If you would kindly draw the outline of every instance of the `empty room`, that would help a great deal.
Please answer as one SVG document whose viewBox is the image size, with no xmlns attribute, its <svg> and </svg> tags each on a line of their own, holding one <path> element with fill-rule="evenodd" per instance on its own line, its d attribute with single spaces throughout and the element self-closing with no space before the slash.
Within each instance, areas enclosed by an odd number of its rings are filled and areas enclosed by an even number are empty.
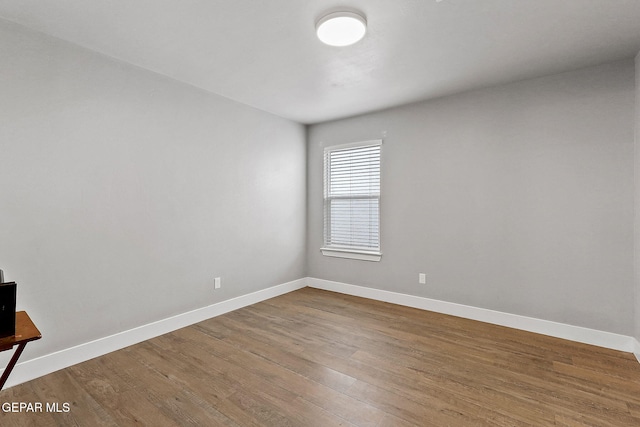
<svg viewBox="0 0 640 427">
<path fill-rule="evenodd" d="M 344 1 L 244 0 L 83 1 L 0 0 L 0 426 L 9 426 L 593 426 L 639 426 L 640 415 L 640 2 L 636 0 L 348 0 Z"/>
</svg>

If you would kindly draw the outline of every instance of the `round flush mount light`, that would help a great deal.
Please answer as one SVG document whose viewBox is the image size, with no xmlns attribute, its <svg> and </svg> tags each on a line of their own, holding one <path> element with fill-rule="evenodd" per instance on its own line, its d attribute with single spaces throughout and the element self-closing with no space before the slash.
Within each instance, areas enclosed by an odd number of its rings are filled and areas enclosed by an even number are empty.
<svg viewBox="0 0 640 427">
<path fill-rule="evenodd" d="M 362 39 L 366 32 L 366 21 L 364 17 L 357 12 L 335 12 L 327 14 L 318 21 L 316 25 L 316 30 L 318 38 L 325 44 L 333 46 L 347 46 L 355 43 Z"/>
</svg>

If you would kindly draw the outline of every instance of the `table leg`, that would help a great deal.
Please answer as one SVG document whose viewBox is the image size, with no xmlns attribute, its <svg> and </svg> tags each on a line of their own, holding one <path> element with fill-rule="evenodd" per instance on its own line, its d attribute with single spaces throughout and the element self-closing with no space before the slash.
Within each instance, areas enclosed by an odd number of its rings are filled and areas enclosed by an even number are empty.
<svg viewBox="0 0 640 427">
<path fill-rule="evenodd" d="M 18 345 L 18 347 L 14 353 L 9 363 L 5 369 L 0 379 L 0 390 L 2 390 L 7 380 L 23 351 L 26 346 L 26 342 Z"/>
</svg>

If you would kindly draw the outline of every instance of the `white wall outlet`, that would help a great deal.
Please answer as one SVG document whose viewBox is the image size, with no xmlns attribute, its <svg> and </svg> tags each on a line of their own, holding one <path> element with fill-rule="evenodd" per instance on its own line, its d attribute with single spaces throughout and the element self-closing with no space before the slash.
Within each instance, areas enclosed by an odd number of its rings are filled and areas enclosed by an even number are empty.
<svg viewBox="0 0 640 427">
<path fill-rule="evenodd" d="M 426 274 L 424 273 L 419 273 L 419 284 L 426 284 Z"/>
<path fill-rule="evenodd" d="M 221 279 L 220 277 L 216 277 L 214 280 L 214 289 L 220 289 L 221 287 Z"/>
</svg>

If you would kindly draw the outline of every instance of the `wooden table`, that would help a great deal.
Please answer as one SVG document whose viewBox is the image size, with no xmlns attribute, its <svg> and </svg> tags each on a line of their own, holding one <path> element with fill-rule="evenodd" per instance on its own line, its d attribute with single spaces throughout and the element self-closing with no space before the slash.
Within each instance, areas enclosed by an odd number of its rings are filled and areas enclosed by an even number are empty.
<svg viewBox="0 0 640 427">
<path fill-rule="evenodd" d="M 0 352 L 12 349 L 14 346 L 19 345 L 9 363 L 0 377 L 0 391 L 3 388 L 7 380 L 28 342 L 37 340 L 41 338 L 41 333 L 33 323 L 28 315 L 25 311 L 16 312 L 16 334 L 8 337 L 0 338 Z"/>
</svg>

